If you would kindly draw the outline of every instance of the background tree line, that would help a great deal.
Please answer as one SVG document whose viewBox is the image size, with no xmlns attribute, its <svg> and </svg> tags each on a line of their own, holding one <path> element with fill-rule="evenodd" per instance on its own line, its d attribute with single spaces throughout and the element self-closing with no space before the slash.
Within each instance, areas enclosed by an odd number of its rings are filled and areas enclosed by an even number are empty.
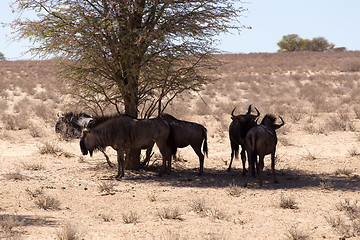
<svg viewBox="0 0 360 240">
<path fill-rule="evenodd" d="M 329 41 L 323 37 L 316 37 L 311 40 L 301 38 L 299 35 L 295 34 L 290 34 L 282 37 L 282 41 L 281 39 L 277 44 L 280 48 L 277 52 L 286 52 L 305 51 L 309 51 L 322 52 L 334 50 L 335 51 L 345 51 L 346 49 L 347 48 L 341 47 L 335 48 L 335 44 L 327 42 Z"/>
</svg>

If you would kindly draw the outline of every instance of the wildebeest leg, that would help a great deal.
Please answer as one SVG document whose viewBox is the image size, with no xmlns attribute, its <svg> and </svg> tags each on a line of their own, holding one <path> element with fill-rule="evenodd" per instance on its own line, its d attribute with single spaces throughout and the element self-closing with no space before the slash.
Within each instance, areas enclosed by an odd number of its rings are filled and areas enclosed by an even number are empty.
<svg viewBox="0 0 360 240">
<path fill-rule="evenodd" d="M 243 167 L 243 176 L 245 176 L 247 172 L 246 168 L 245 164 L 246 166 L 246 155 L 245 146 L 242 146 L 241 154 L 241 158 Z M 255 170 L 253 169 L 252 169 L 253 171 Z M 254 172 L 253 173 L 254 175 Z"/>
<path fill-rule="evenodd" d="M 109 166 L 110 167 L 111 167 L 112 169 L 113 165 L 109 159 L 109 158 L 105 152 L 105 151 L 106 150 L 102 149 L 99 151 L 102 152 L 104 155 L 106 159 L 107 163 Z"/>
<path fill-rule="evenodd" d="M 259 185 L 262 186 L 263 184 L 263 180 L 262 176 L 264 165 L 264 155 L 259 155 L 259 163 L 257 165 L 258 171 Z"/>
<path fill-rule="evenodd" d="M 275 150 L 272 154 L 271 152 L 271 164 L 272 176 L 274 183 L 279 183 L 276 177 L 275 172 Z"/>
<path fill-rule="evenodd" d="M 248 156 L 248 161 L 249 163 L 248 170 L 245 181 L 244 186 L 245 187 L 247 187 L 249 177 L 252 173 L 252 169 L 251 166 L 253 163 L 251 162 L 255 161 L 255 162 L 257 161 L 257 157 L 256 152 L 248 152 L 250 151 L 247 152 Z"/>
<path fill-rule="evenodd" d="M 166 168 L 169 175 L 171 172 L 171 161 L 170 150 L 167 148 L 165 143 L 157 142 L 156 143 L 162 156 L 162 159 L 163 161 L 161 170 L 159 174 L 161 177 L 165 172 L 166 170 Z M 168 169 L 167 170 L 166 164 L 167 161 L 168 163 Z"/>
<path fill-rule="evenodd" d="M 227 171 L 230 172 L 232 163 L 234 157 L 236 158 L 238 157 L 239 145 L 235 143 L 231 142 L 231 158 L 229 166 Z"/>
<path fill-rule="evenodd" d="M 199 159 L 200 166 L 199 171 L 199 175 L 202 175 L 203 174 L 204 160 L 204 156 L 202 152 L 201 151 L 201 145 L 199 146 L 195 146 L 191 145 L 191 146 L 197 155 Z"/>
<path fill-rule="evenodd" d="M 116 176 L 116 178 L 122 178 L 124 175 L 124 149 L 120 147 L 119 148 L 117 151 L 118 168 L 118 172 Z"/>
<path fill-rule="evenodd" d="M 152 151 L 153 149 L 154 143 L 146 149 L 146 156 L 144 161 L 140 164 L 140 168 L 142 168 L 146 166 L 149 162 L 152 155 Z"/>
</svg>

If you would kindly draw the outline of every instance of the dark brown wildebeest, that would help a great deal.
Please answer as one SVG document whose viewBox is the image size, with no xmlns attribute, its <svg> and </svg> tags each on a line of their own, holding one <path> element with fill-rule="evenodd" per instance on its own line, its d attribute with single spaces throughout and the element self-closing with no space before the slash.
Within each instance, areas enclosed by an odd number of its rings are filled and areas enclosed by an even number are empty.
<svg viewBox="0 0 360 240">
<path fill-rule="evenodd" d="M 77 113 L 69 112 L 62 115 L 58 115 L 58 119 L 55 125 L 55 132 L 61 134 L 65 139 L 72 138 L 79 138 L 81 135 L 82 131 L 87 124 L 92 118 L 93 117 L 83 112 L 81 113 Z"/>
<path fill-rule="evenodd" d="M 87 155 L 88 151 L 92 157 L 93 151 L 110 146 L 117 151 L 118 171 L 116 178 L 120 178 L 124 176 L 124 155 L 125 149 L 146 149 L 155 142 L 159 148 L 163 161 L 160 175 L 164 173 L 166 169 L 166 161 L 168 164 L 168 173 L 170 173 L 171 167 L 171 146 L 172 146 L 170 134 L 170 127 L 168 123 L 160 118 L 148 119 L 135 119 L 126 115 L 116 115 L 90 129 L 84 129 L 83 133 L 80 140 L 80 147 L 83 155 Z"/>
<path fill-rule="evenodd" d="M 274 182 L 278 184 L 275 174 L 275 156 L 277 141 L 277 136 L 275 130 L 279 128 L 285 124 L 284 120 L 280 117 L 282 124 L 275 124 L 277 118 L 270 114 L 266 114 L 260 125 L 256 126 L 249 130 L 246 136 L 246 150 L 248 154 L 249 168 L 245 182 L 244 187 L 248 186 L 247 185 L 249 176 L 254 168 L 255 167 L 250 167 L 256 165 L 259 181 L 259 185 L 262 186 L 263 179 L 262 178 L 262 174 L 264 166 L 264 159 L 265 155 L 271 154 L 271 163 L 272 177 Z M 259 156 L 259 161 L 257 161 L 257 156 Z"/>
<path fill-rule="evenodd" d="M 203 175 L 204 161 L 204 155 L 208 156 L 207 137 L 207 132 L 206 128 L 202 125 L 197 123 L 186 121 L 180 120 L 176 118 L 169 114 L 163 114 L 159 117 L 169 123 L 171 130 L 173 145 L 171 152 L 172 155 L 175 159 L 176 157 L 177 148 L 182 148 L 186 147 L 190 145 L 198 156 L 200 165 L 199 170 L 199 175 Z"/>
<path fill-rule="evenodd" d="M 88 124 L 97 117 L 93 117 L 83 112 L 79 113 L 68 112 L 63 115 L 59 116 L 58 114 L 58 119 L 55 125 L 55 132 L 61 134 L 64 139 L 69 139 L 80 138 L 82 132 L 84 128 L 88 127 Z M 109 166 L 113 168 L 113 165 L 105 152 L 105 149 L 99 149 L 104 155 Z"/>
<path fill-rule="evenodd" d="M 245 146 L 245 141 L 246 135 L 250 129 L 257 125 L 256 120 L 260 114 L 257 108 L 255 108 L 257 114 L 252 116 L 251 111 L 251 105 L 249 105 L 247 113 L 235 116 L 234 113 L 235 107 L 231 113 L 231 117 L 232 121 L 229 127 L 229 135 L 231 147 L 231 160 L 228 169 L 230 172 L 232 163 L 234 156 L 238 160 L 239 150 L 239 144 L 241 147 L 241 158 L 243 166 L 243 175 L 246 175 L 246 169 L 245 165 L 246 161 Z"/>
</svg>

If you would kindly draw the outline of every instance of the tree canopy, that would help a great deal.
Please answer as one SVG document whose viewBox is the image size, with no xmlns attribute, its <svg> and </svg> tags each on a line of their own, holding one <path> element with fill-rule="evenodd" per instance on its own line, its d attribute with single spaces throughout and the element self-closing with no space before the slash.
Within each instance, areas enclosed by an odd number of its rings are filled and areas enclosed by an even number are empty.
<svg viewBox="0 0 360 240">
<path fill-rule="evenodd" d="M 21 15 L 11 24 L 20 39 L 27 38 L 37 43 L 30 51 L 41 56 L 54 56 L 61 60 L 61 75 L 71 83 L 69 88 L 73 94 L 79 98 L 79 102 L 95 112 L 103 112 L 106 107 L 112 106 L 119 112 L 123 112 L 134 117 L 150 117 L 157 109 L 160 114 L 172 99 L 182 92 L 188 90 L 199 91 L 209 80 L 199 71 L 214 65 L 212 54 L 217 52 L 215 37 L 221 33 L 228 33 L 231 29 L 240 31 L 242 27 L 239 23 L 239 18 L 244 10 L 238 3 L 242 1 L 232 0 L 122 0 L 13 0 L 13 11 L 21 13 L 28 10 L 37 12 L 37 19 L 22 19 Z"/>
<path fill-rule="evenodd" d="M 335 46 L 334 44 L 330 43 L 323 37 L 316 37 L 311 40 L 307 39 L 302 39 L 299 35 L 295 34 L 290 34 L 282 37 L 282 40 L 277 43 L 277 45 L 281 48 L 277 51 L 281 52 L 285 52 L 304 51 L 314 51 L 321 52 L 333 50 Z"/>
<path fill-rule="evenodd" d="M 0 54 L 0 61 L 2 61 L 6 60 L 6 59 L 3 53 L 1 51 Z"/>
</svg>

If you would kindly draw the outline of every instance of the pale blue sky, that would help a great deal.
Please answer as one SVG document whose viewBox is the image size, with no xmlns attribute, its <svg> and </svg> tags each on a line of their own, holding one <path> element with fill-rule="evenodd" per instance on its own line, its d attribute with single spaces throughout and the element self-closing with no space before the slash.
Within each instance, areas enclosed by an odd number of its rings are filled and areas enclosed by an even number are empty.
<svg viewBox="0 0 360 240">
<path fill-rule="evenodd" d="M 294 33 L 299 35 L 303 38 L 310 39 L 314 37 L 325 37 L 329 42 L 334 43 L 336 47 L 345 47 L 349 50 L 360 50 L 360 0 L 346 0 L 342 1 L 336 0 L 248 0 L 242 4 L 249 11 L 244 13 L 244 17 L 240 18 L 241 23 L 252 28 L 250 29 L 244 29 L 240 35 L 236 34 L 220 36 L 221 43 L 218 47 L 222 50 L 232 53 L 275 52 L 278 50 L 277 42 L 285 35 Z M 21 56 L 21 53 L 25 51 L 30 44 L 26 41 L 16 42 L 10 42 L 11 30 L 7 28 L 1 28 L 0 35 L 0 50 L 8 60 L 31 59 L 30 55 Z M 0 22 L 10 23 L 17 14 L 12 13 L 9 4 L 12 0 L 0 0 Z"/>
</svg>

